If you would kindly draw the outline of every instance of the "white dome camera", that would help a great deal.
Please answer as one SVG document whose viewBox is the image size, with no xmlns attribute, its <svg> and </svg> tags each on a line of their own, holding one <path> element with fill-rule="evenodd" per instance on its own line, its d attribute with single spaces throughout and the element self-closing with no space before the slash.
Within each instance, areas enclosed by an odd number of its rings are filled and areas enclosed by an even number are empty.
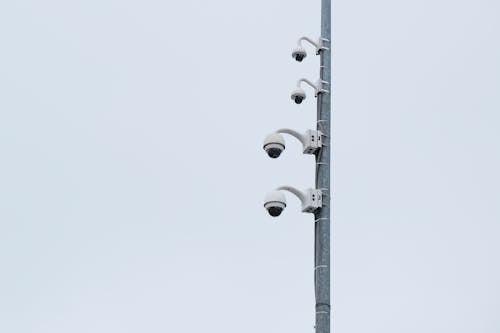
<svg viewBox="0 0 500 333">
<path fill-rule="evenodd" d="M 321 50 L 326 50 L 330 49 L 326 47 L 325 48 L 324 43 L 329 41 L 330 40 L 323 38 L 319 38 L 316 42 L 311 39 L 307 37 L 301 37 L 297 42 L 297 47 L 293 50 L 292 55 L 292 56 L 296 61 L 301 62 L 307 55 L 306 49 L 302 46 L 302 42 L 305 41 L 314 46 L 316 50 L 316 54 L 320 54 Z"/>
<path fill-rule="evenodd" d="M 302 143 L 303 149 L 303 154 L 316 154 L 322 147 L 322 132 L 317 130 L 308 130 L 303 134 L 291 129 L 287 128 L 281 128 L 270 134 L 265 137 L 263 145 L 263 149 L 265 150 L 269 157 L 273 158 L 278 158 L 285 149 L 285 142 L 284 138 L 282 134 L 288 134 L 294 137 Z"/>
<path fill-rule="evenodd" d="M 328 81 L 318 80 L 316 84 L 304 78 L 302 78 L 297 81 L 297 88 L 291 94 L 291 99 L 297 104 L 301 104 L 302 102 L 306 97 L 305 91 L 301 88 L 301 83 L 305 83 L 313 88 L 315 92 L 315 97 L 316 97 L 321 93 L 329 93 L 329 92 L 325 87 L 330 83 L 326 82 Z"/>
<path fill-rule="evenodd" d="M 300 88 L 298 88 L 291 93 L 291 99 L 297 104 L 301 104 L 306 97 L 306 94 L 304 90 Z"/>
<path fill-rule="evenodd" d="M 305 49 L 303 47 L 299 46 L 298 47 L 294 49 L 292 53 L 292 57 L 298 62 L 302 62 L 305 57 L 307 57 L 307 53 Z"/>
<path fill-rule="evenodd" d="M 285 150 L 285 141 L 283 136 L 279 133 L 272 133 L 265 137 L 263 145 L 263 149 L 265 150 L 269 157 L 274 158 L 275 158 L 279 157 L 281 153 Z"/>
<path fill-rule="evenodd" d="M 272 217 L 276 217 L 280 215 L 286 206 L 286 200 L 285 196 L 282 192 L 278 191 L 272 191 L 267 194 L 264 201 L 264 207 Z"/>
<path fill-rule="evenodd" d="M 301 191 L 293 187 L 289 186 L 281 186 L 270 192 L 266 196 L 264 202 L 264 206 L 265 208 L 271 216 L 276 217 L 280 215 L 286 206 L 286 199 L 282 191 L 287 191 L 293 194 L 300 200 L 302 207 L 302 212 L 307 213 L 313 213 L 322 207 L 322 191 L 318 189 L 308 189 Z"/>
</svg>

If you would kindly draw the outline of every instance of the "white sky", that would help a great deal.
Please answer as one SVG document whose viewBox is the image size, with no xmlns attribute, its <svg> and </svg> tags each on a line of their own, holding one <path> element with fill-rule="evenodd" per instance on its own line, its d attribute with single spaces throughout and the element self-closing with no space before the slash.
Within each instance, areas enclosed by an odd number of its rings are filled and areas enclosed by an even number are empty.
<svg viewBox="0 0 500 333">
<path fill-rule="evenodd" d="M 298 36 L 318 37 L 320 1 L 190 1 L 125 0 L 47 1 L 24 0 L 0 2 L 0 331 L 12 333 L 313 332 L 313 241 L 312 216 L 299 213 L 299 203 L 293 197 L 280 219 L 271 219 L 261 206 L 265 192 L 283 183 L 303 188 L 313 186 L 313 161 L 291 139 L 281 159 L 271 161 L 260 148 L 264 135 L 280 127 L 289 127 L 302 131 L 315 125 L 315 101 L 311 97 L 298 107 L 288 97 L 299 77 L 318 78 L 318 58 L 311 55 L 300 65 L 289 56 Z M 500 332 L 500 190 L 500 20 L 500 3 L 492 0 L 360 1 L 334 1 L 334 158 L 335 162 L 334 197 L 334 325 L 337 333 L 465 332 L 496 333 Z"/>
</svg>

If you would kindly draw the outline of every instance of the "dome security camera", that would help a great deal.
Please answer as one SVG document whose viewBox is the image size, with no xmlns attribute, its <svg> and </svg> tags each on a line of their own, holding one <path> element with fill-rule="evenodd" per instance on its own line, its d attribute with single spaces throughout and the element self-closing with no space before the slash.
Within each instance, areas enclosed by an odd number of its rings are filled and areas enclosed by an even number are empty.
<svg viewBox="0 0 500 333">
<path fill-rule="evenodd" d="M 281 191 L 276 191 L 269 192 L 266 196 L 264 202 L 264 207 L 272 217 L 276 217 L 280 215 L 286 206 L 286 199 L 283 193 L 279 192 Z"/>
<path fill-rule="evenodd" d="M 315 97 L 318 97 L 319 94 L 324 93 L 329 93 L 329 90 L 324 88 L 329 84 L 329 82 L 321 80 L 322 79 L 318 80 L 316 84 L 304 78 L 302 78 L 297 81 L 297 88 L 291 94 L 291 99 L 297 104 L 301 104 L 302 102 L 306 97 L 305 91 L 301 88 L 301 83 L 305 83 L 313 88 L 315 92 Z"/>
<path fill-rule="evenodd" d="M 281 191 L 287 191 L 293 194 L 300 200 L 302 208 L 302 212 L 307 213 L 314 213 L 317 209 L 321 209 L 322 205 L 322 191 L 318 189 L 311 189 L 311 188 L 301 191 L 291 186 L 281 186 L 270 192 L 266 196 L 264 202 L 264 206 L 265 208 L 271 216 L 276 217 L 280 215 L 286 206 L 286 199 L 284 195 Z"/>
<path fill-rule="evenodd" d="M 265 137 L 263 145 L 263 149 L 267 152 L 268 156 L 272 158 L 278 158 L 280 155 L 285 149 L 285 141 L 283 137 L 280 133 L 272 133 Z"/>
<path fill-rule="evenodd" d="M 269 157 L 274 158 L 272 159 L 278 158 L 285 149 L 285 142 L 284 138 L 282 134 L 288 134 L 294 137 L 302 143 L 303 149 L 303 154 L 315 154 L 321 149 L 323 144 L 322 136 L 322 132 L 317 130 L 306 130 L 306 132 L 302 134 L 294 130 L 287 128 L 281 128 L 270 134 L 265 137 L 263 145 L 263 149 L 265 150 Z"/>
<path fill-rule="evenodd" d="M 292 55 L 292 56 L 296 61 L 301 62 L 307 55 L 307 54 L 303 46 L 302 47 L 302 42 L 305 41 L 314 46 L 317 55 L 318 55 L 324 50 L 329 50 L 329 48 L 325 46 L 325 42 L 329 42 L 329 40 L 321 37 L 316 41 L 315 41 L 305 36 L 298 39 L 297 43 L 297 47 L 293 50 Z"/>
<path fill-rule="evenodd" d="M 291 99 L 297 104 L 301 104 L 306 97 L 306 94 L 304 90 L 300 88 L 298 88 L 291 93 Z"/>
<path fill-rule="evenodd" d="M 302 61 L 307 55 L 307 53 L 305 49 L 300 46 L 296 48 L 295 48 L 292 53 L 292 57 L 298 62 L 302 62 Z"/>
</svg>

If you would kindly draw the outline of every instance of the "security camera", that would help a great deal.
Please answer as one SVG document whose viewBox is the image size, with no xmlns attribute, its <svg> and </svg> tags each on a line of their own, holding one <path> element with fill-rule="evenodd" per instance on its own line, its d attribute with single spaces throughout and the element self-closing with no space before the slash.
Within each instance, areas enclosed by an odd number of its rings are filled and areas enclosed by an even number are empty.
<svg viewBox="0 0 500 333">
<path fill-rule="evenodd" d="M 295 90 L 294 90 L 291 95 L 291 99 L 297 104 L 301 104 L 302 102 L 306 97 L 305 91 L 303 89 L 299 88 Z"/>
<path fill-rule="evenodd" d="M 292 53 L 292 57 L 297 61 L 300 62 L 307 56 L 307 53 L 305 49 L 299 46 L 300 47 L 295 48 Z"/>
<path fill-rule="evenodd" d="M 280 155 L 285 149 L 285 141 L 283 137 L 280 133 L 272 133 L 265 137 L 263 145 L 263 149 L 267 152 L 268 156 L 272 158 L 276 158 L 280 156 Z"/>
<path fill-rule="evenodd" d="M 293 91 L 291 95 L 291 99 L 295 101 L 296 104 L 301 104 L 302 102 L 306 97 L 305 91 L 301 88 L 301 83 L 305 83 L 313 88 L 315 92 L 315 97 L 316 97 L 321 93 L 329 93 L 329 92 L 325 87 L 330 83 L 326 82 L 328 81 L 318 80 L 316 84 L 304 78 L 302 78 L 297 81 L 297 89 Z"/>
<path fill-rule="evenodd" d="M 314 46 L 316 50 L 316 54 L 318 54 L 319 55 L 322 50 L 326 50 L 330 49 L 324 46 L 325 42 L 329 42 L 329 40 L 324 38 L 319 38 L 316 42 L 311 39 L 307 37 L 301 37 L 297 42 L 297 48 L 293 49 L 292 56 L 296 61 L 300 62 L 308 55 L 302 45 L 302 42 L 305 41 L 309 43 Z"/>
<path fill-rule="evenodd" d="M 285 142 L 284 138 L 282 134 L 288 134 L 294 137 L 302 143 L 303 147 L 303 154 L 316 154 L 318 150 L 322 149 L 322 132 L 317 130 L 307 130 L 303 134 L 291 129 L 287 128 L 282 128 L 277 130 L 273 133 L 266 136 L 263 144 L 263 148 L 266 152 L 271 158 L 275 158 L 279 157 L 281 153 L 285 150 Z"/>
<path fill-rule="evenodd" d="M 276 217 L 280 215 L 286 206 L 286 199 L 284 195 L 284 194 L 279 191 L 272 191 L 267 194 L 264 201 L 264 207 L 272 217 Z"/>
<path fill-rule="evenodd" d="M 286 206 L 286 199 L 281 191 L 287 191 L 293 194 L 300 200 L 302 208 L 302 212 L 307 213 L 313 213 L 322 207 L 322 191 L 318 189 L 308 189 L 301 191 L 291 186 L 280 186 L 273 191 L 268 193 L 265 198 L 264 203 L 265 208 L 271 216 L 276 217 L 280 215 Z"/>
</svg>

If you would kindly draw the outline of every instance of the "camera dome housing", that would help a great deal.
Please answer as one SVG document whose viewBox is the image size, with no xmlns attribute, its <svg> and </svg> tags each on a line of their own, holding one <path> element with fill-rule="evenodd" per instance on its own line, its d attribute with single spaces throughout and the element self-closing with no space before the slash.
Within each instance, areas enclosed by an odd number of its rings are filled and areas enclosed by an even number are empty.
<svg viewBox="0 0 500 333">
<path fill-rule="evenodd" d="M 285 141 L 283 136 L 279 133 L 272 133 L 265 137 L 263 145 L 263 149 L 265 150 L 269 157 L 274 158 L 275 158 L 279 157 L 281 153 L 285 150 Z"/>
<path fill-rule="evenodd" d="M 285 208 L 286 206 L 286 199 L 284 195 L 284 194 L 279 191 L 270 191 L 266 196 L 264 202 L 264 207 L 272 217 L 276 217 L 280 215 Z"/>
<path fill-rule="evenodd" d="M 302 62 L 303 59 L 307 57 L 307 53 L 305 49 L 301 47 L 298 47 L 294 49 L 292 53 L 292 56 L 296 61 L 301 62 Z"/>
<path fill-rule="evenodd" d="M 300 88 L 298 88 L 291 93 L 291 99 L 297 104 L 301 104 L 306 97 L 306 94 L 304 90 Z"/>
</svg>

